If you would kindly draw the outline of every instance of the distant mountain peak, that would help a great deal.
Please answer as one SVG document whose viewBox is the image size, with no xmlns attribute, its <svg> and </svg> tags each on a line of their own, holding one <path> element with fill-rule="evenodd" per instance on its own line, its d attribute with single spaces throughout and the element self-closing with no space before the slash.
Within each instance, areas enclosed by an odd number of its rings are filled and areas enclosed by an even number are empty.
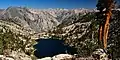
<svg viewBox="0 0 120 60">
<path fill-rule="evenodd" d="M 4 17 L 4 21 L 6 19 L 8 19 L 16 24 L 20 25 L 21 26 L 22 26 L 27 29 L 31 29 L 37 32 L 47 31 L 53 29 L 53 27 L 54 27 L 60 24 L 61 23 L 63 22 L 61 21 L 67 20 L 65 19 L 70 20 L 67 18 L 73 15 L 81 13 L 82 14 L 84 14 L 89 12 L 93 12 L 93 10 L 85 9 L 86 8 L 76 9 L 65 9 L 61 8 L 53 9 L 52 8 L 48 9 L 36 9 L 24 7 L 17 7 L 11 6 L 4 10 L 4 13 L 1 14 L 2 18 L 0 17 L 2 20 Z"/>
</svg>

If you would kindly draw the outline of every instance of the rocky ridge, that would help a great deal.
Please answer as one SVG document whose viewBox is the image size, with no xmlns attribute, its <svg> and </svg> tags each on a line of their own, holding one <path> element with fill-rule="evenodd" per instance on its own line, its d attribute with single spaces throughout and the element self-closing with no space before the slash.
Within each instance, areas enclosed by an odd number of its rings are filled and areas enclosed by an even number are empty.
<svg viewBox="0 0 120 60">
<path fill-rule="evenodd" d="M 14 22 L 14 23 L 24 27 L 24 28 L 35 31 L 36 32 L 42 32 L 47 31 L 52 29 L 56 26 L 60 24 L 62 22 L 67 20 L 71 15 L 75 14 L 79 14 L 79 13 L 83 14 L 87 14 L 86 13 L 95 11 L 96 10 L 81 9 L 70 9 L 72 10 L 64 9 L 40 9 L 42 10 L 38 9 L 33 9 L 22 7 L 10 7 L 4 10 L 0 13 L 1 14 L 0 19 L 3 19 L 9 21 Z"/>
</svg>

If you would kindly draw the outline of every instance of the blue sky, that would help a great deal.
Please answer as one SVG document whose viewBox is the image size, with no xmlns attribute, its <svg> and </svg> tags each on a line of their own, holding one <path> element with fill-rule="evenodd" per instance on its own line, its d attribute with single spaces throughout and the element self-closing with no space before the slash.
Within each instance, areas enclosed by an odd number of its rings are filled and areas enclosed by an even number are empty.
<svg viewBox="0 0 120 60">
<path fill-rule="evenodd" d="M 96 6 L 97 0 L 0 0 L 0 8 L 6 8 L 10 6 L 21 6 L 33 8 L 45 9 L 48 8 L 65 8 L 69 9 L 80 8 L 95 8 Z"/>
</svg>

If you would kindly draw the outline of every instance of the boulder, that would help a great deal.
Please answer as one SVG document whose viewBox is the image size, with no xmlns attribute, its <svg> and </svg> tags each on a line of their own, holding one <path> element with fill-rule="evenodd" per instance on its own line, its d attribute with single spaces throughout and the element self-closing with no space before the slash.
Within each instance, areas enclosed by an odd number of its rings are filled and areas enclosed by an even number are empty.
<svg viewBox="0 0 120 60">
<path fill-rule="evenodd" d="M 96 59 L 101 59 L 99 60 L 107 59 L 108 55 L 107 55 L 105 50 L 103 49 L 95 49 L 97 50 L 93 52 L 92 57 Z"/>
<path fill-rule="evenodd" d="M 36 59 L 39 60 L 52 60 L 52 58 L 50 57 L 44 57 L 46 58 Z"/>
<path fill-rule="evenodd" d="M 72 60 L 73 56 L 69 54 L 59 54 L 52 57 L 53 60 L 67 60 L 65 59 L 69 60 Z"/>
</svg>

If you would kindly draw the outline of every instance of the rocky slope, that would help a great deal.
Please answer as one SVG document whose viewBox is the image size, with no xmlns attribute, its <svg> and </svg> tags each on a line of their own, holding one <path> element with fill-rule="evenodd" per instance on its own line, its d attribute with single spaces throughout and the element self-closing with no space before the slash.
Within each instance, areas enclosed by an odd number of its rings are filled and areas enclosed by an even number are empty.
<svg viewBox="0 0 120 60">
<path fill-rule="evenodd" d="M 0 46 L 1 50 L 0 48 L 0 54 L 2 54 L 0 58 L 4 60 L 3 58 L 8 58 L 6 57 L 10 58 L 9 57 L 12 59 L 19 60 L 24 60 L 25 59 L 29 60 L 32 58 L 29 56 L 32 56 L 34 51 L 33 45 L 35 44 L 35 40 L 33 39 L 32 38 L 34 31 L 25 30 L 25 29 L 21 27 L 14 23 L 6 21 L 0 20 Z"/>
<path fill-rule="evenodd" d="M 69 45 L 78 49 L 78 54 L 82 56 L 86 56 L 91 55 L 91 54 L 98 46 L 97 41 L 98 43 L 97 37 L 99 24 L 97 23 L 100 22 L 96 20 L 96 13 L 95 15 L 96 10 L 94 8 L 93 10 L 87 9 L 70 9 L 72 10 L 64 9 L 34 9 L 22 7 L 10 7 L 4 10 L 0 10 L 0 27 L 1 33 L 0 31 L 1 37 L 1 45 L 0 47 L 4 50 L 0 50 L 1 52 L 6 49 L 6 50 L 10 49 L 9 51 L 13 50 L 14 51 L 18 51 L 23 52 L 23 56 L 24 54 L 24 53 L 30 56 L 34 50 L 32 46 L 36 43 L 33 41 L 46 33 L 43 32 L 47 32 L 49 36 L 54 36 L 61 37 L 64 41 L 65 39 L 65 44 L 69 44 Z M 108 49 L 111 51 L 115 50 L 114 54 L 118 52 L 119 53 L 119 52 L 116 48 L 119 47 L 119 22 L 120 18 L 119 16 L 120 10 L 118 9 L 117 9 L 113 11 L 113 15 L 111 21 L 109 36 L 109 41 L 108 46 L 110 46 L 115 47 L 112 49 L 113 48 Z M 9 48 L 2 48 L 2 43 L 5 42 L 9 44 L 5 45 L 5 46 Z M 12 54 L 12 52 L 8 54 L 8 55 Z M 116 56 L 120 56 L 118 53 L 118 55 Z M 114 44 L 111 43 L 115 42 L 114 43 Z M 4 38 L 2 37 L 5 36 Z M 118 44 L 115 44 L 116 43 Z"/>
<path fill-rule="evenodd" d="M 72 16 L 69 18 L 73 21 L 72 22 L 64 24 L 64 22 L 51 31 L 50 34 L 57 36 L 63 39 L 64 41 L 65 39 L 65 44 L 67 44 L 73 47 L 77 48 L 79 55 L 84 56 L 92 55 L 90 54 L 92 53 L 95 48 L 96 50 L 97 44 L 97 38 L 95 37 L 99 37 L 97 35 L 98 30 L 97 32 L 98 27 L 95 20 L 95 13 L 88 13 L 84 15 L 79 14 L 79 15 Z"/>
<path fill-rule="evenodd" d="M 55 35 L 55 36 L 63 38 L 63 40 L 67 41 L 64 43 L 66 44 L 70 44 L 68 45 L 73 46 L 77 48 L 79 50 L 77 50 L 79 55 L 82 56 L 88 56 L 88 55 L 90 56 L 93 51 L 97 48 L 98 48 L 99 44 L 98 46 L 98 38 L 97 40 L 98 36 L 99 22 L 96 18 L 96 16 L 95 12 L 91 12 L 93 13 L 89 13 L 84 15 L 75 15 L 70 17 L 69 20 L 71 19 L 72 21 L 68 23 L 64 23 L 64 22 L 60 24 L 54 29 L 50 32 L 50 34 Z M 115 9 L 111 12 L 113 13 L 112 18 L 110 22 L 109 36 L 108 39 L 109 37 L 108 42 L 108 49 L 109 53 L 112 53 L 114 57 L 118 57 L 120 56 L 119 53 L 119 49 L 116 47 L 119 47 L 120 38 L 119 37 L 119 31 L 120 33 L 119 28 L 120 30 L 119 24 L 120 16 L 119 18 L 120 11 L 119 9 Z M 101 21 L 103 21 L 102 19 Z"/>
<path fill-rule="evenodd" d="M 1 42 L 0 46 L 1 50 L 0 48 L 0 54 L 2 54 L 0 58 L 2 59 L 9 58 L 7 59 L 20 60 L 25 60 L 23 59 L 27 60 L 34 59 L 33 53 L 34 53 L 33 45 L 36 43 L 35 40 L 36 39 L 37 39 L 42 35 L 40 34 L 44 34 L 43 32 L 49 31 L 54 28 L 60 24 L 64 22 L 66 22 L 65 25 L 67 22 L 72 22 L 72 21 L 70 17 L 75 15 L 81 13 L 81 15 L 83 15 L 89 12 L 89 10 L 85 9 L 77 9 L 73 10 L 61 9 L 49 9 L 43 10 L 35 9 L 31 9 L 23 7 L 8 7 L 10 8 L 0 10 L 0 44 Z M 70 18 L 70 20 L 68 21 L 67 20 Z M 90 12 L 93 11 L 92 9 Z"/>
<path fill-rule="evenodd" d="M 68 20 L 69 17 L 74 14 L 79 14 L 79 13 L 83 14 L 94 11 L 95 10 L 81 9 L 72 9 L 74 10 L 70 9 L 72 10 L 64 9 L 44 9 L 46 10 L 42 9 L 43 10 L 37 9 L 33 9 L 22 7 L 10 7 L 6 9 L 0 13 L 1 14 L 0 19 L 8 20 L 17 24 L 20 26 L 23 26 L 24 28 L 32 30 L 36 32 L 42 32 L 47 31 L 51 29 L 59 24 L 63 21 L 66 22 L 64 21 Z"/>
</svg>

